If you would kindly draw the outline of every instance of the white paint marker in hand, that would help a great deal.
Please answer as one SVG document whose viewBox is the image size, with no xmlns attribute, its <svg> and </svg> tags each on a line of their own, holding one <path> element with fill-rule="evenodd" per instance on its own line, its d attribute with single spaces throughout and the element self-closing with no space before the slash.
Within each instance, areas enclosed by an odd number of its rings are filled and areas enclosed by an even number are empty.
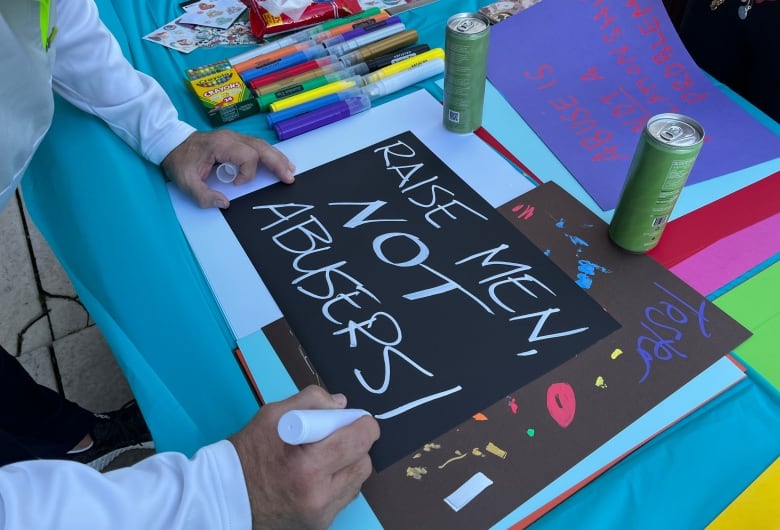
<svg viewBox="0 0 780 530">
<path fill-rule="evenodd" d="M 364 415 L 371 415 L 368 411 L 360 409 L 312 409 L 308 410 L 291 410 L 282 415 L 279 421 L 277 429 L 281 439 L 288 444 L 295 445 L 317 442 L 325 438 L 337 430 L 352 423 Z"/>
<path fill-rule="evenodd" d="M 217 179 L 224 183 L 229 183 L 233 182 L 238 175 L 239 171 L 237 165 L 227 162 L 219 164 L 216 169 L 216 175 Z"/>
</svg>

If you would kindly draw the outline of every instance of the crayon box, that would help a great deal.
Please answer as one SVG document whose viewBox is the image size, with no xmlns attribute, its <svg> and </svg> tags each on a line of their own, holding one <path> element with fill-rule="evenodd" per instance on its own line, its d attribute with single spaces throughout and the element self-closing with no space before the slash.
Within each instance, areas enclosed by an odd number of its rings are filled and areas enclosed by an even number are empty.
<svg viewBox="0 0 780 530">
<path fill-rule="evenodd" d="M 208 119 L 212 126 L 219 126 L 260 112 L 259 104 L 253 94 L 227 60 L 224 60 L 187 70 L 186 73 L 190 88 L 193 90 L 207 110 Z"/>
</svg>

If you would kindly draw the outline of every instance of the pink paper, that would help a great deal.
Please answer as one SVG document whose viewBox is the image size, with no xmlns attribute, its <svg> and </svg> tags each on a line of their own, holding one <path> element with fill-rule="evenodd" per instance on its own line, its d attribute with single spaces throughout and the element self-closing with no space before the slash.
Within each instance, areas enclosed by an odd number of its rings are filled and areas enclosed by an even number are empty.
<svg viewBox="0 0 780 530">
<path fill-rule="evenodd" d="M 780 212 L 739 231 L 709 246 L 669 269 L 703 295 L 710 294 L 776 254 L 780 251 Z"/>
</svg>

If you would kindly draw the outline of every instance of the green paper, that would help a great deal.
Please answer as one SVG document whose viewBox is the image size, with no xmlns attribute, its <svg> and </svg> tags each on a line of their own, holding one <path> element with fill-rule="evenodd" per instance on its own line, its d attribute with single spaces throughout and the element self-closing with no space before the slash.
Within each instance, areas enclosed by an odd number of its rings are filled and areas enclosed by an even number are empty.
<svg viewBox="0 0 780 530">
<path fill-rule="evenodd" d="M 778 350 L 780 343 L 780 308 L 777 303 L 776 295 L 780 290 L 780 262 L 778 262 L 716 299 L 713 303 L 753 332 L 753 336 L 735 350 L 740 359 L 747 363 L 776 387 L 780 391 L 780 357 Z"/>
</svg>

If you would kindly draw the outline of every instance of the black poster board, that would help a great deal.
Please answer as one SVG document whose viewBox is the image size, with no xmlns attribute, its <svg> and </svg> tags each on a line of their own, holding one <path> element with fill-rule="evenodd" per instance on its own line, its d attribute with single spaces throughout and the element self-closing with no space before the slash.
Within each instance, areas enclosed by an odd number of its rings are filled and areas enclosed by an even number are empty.
<svg viewBox="0 0 780 530">
<path fill-rule="evenodd" d="M 233 200 L 223 215 L 285 316 L 309 358 L 330 391 L 346 394 L 350 407 L 365 408 L 379 420 L 383 434 L 372 450 L 373 463 L 379 471 L 462 421 L 560 365 L 620 327 L 613 318 L 409 131 L 298 175 L 295 185 L 276 184 Z"/>
</svg>

